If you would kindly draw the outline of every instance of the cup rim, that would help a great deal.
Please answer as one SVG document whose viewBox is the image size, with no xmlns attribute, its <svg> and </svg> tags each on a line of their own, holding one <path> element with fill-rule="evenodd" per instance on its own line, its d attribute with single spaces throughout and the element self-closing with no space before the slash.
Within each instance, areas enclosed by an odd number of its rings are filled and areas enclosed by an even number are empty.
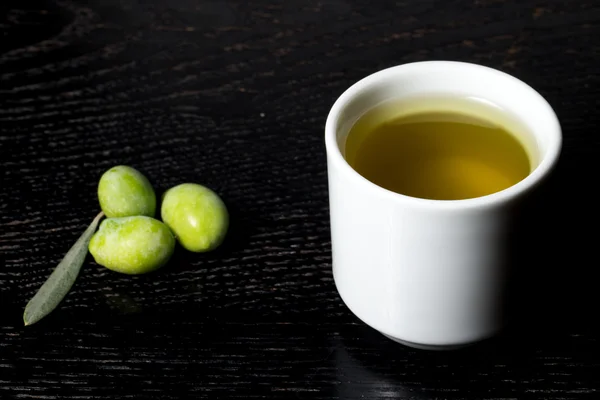
<svg viewBox="0 0 600 400">
<path fill-rule="evenodd" d="M 538 92 L 520 79 L 496 69 L 472 63 L 452 61 L 422 61 L 403 64 L 383 69 L 367 76 L 353 84 L 340 95 L 333 105 L 326 120 L 325 129 L 325 145 L 329 163 L 333 163 L 339 170 L 351 179 L 353 183 L 367 190 L 373 191 L 379 195 L 397 202 L 426 208 L 443 209 L 472 209 L 492 206 L 501 203 L 509 202 L 529 191 L 540 183 L 548 174 L 556 164 L 562 148 L 562 130 L 557 115 L 544 97 Z M 408 72 L 413 69 L 436 67 L 441 67 L 483 70 L 503 79 L 509 79 L 521 86 L 532 94 L 545 109 L 546 117 L 550 119 L 554 130 L 550 133 L 553 138 L 538 165 L 527 177 L 506 189 L 483 196 L 473 198 L 456 200 L 440 200 L 420 198 L 401 194 L 384 188 L 372 182 L 365 178 L 352 168 L 343 156 L 338 144 L 336 126 L 342 110 L 354 98 L 367 88 L 389 75 L 395 74 L 403 71 Z"/>
</svg>

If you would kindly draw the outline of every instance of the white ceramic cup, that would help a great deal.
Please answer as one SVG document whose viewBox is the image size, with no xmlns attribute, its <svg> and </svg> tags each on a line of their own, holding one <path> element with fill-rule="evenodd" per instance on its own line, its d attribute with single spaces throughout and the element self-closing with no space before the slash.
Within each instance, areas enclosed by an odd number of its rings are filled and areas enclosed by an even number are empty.
<svg viewBox="0 0 600 400">
<path fill-rule="evenodd" d="M 344 92 L 334 104 L 327 118 L 325 132 L 329 186 L 333 271 L 335 283 L 341 297 L 352 312 L 367 324 L 394 340 L 416 348 L 445 349 L 467 345 L 494 336 L 503 326 L 503 311 L 509 258 L 506 253 L 518 217 L 514 210 L 548 175 L 557 161 L 561 147 L 562 137 L 560 125 L 554 111 L 541 95 L 520 80 L 494 69 L 467 63 L 439 61 L 406 64 L 379 71 L 359 81 Z M 474 97 L 491 102 L 519 119 L 534 137 L 538 153 L 538 165 L 524 180 L 502 191 L 478 198 L 447 201 L 420 199 L 399 194 L 375 185 L 356 172 L 344 159 L 345 140 L 352 125 L 367 111 L 382 102 L 427 94 Z"/>
</svg>

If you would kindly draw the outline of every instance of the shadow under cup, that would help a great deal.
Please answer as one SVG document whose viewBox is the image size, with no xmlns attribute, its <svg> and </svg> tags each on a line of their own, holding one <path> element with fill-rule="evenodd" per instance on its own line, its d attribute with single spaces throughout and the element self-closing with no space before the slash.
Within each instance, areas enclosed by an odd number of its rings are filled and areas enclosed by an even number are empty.
<svg viewBox="0 0 600 400">
<path fill-rule="evenodd" d="M 332 107 L 326 122 L 325 135 L 328 168 L 333 267 L 334 280 L 341 297 L 352 312 L 367 324 L 392 339 L 414 347 L 440 349 L 459 347 L 491 337 L 503 327 L 510 268 L 515 264 L 514 235 L 524 215 L 520 211 L 542 181 L 548 176 L 558 159 L 562 138 L 559 122 L 552 108 L 534 89 L 514 77 L 493 69 L 468 63 L 435 61 L 407 64 L 380 71 L 361 80 L 344 92 Z M 343 157 L 345 140 L 354 123 L 366 112 L 377 105 L 392 100 L 428 95 L 441 96 L 471 97 L 486 100 L 517 118 L 531 133 L 537 153 L 538 164 L 525 179 L 506 189 L 486 196 L 462 200 L 428 200 L 401 195 L 373 184 L 353 170 Z"/>
</svg>

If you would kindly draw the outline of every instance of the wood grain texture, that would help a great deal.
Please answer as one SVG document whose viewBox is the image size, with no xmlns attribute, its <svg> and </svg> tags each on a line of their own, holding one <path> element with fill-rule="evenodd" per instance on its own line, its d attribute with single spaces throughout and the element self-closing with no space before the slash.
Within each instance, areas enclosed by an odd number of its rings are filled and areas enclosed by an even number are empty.
<svg viewBox="0 0 600 400">
<path fill-rule="evenodd" d="M 600 112 L 600 3 L 592 1 L 513 1 L 490 0 L 369 2 L 342 0 L 311 1 L 91 0 L 83 1 L 3 0 L 0 11 L 0 398 L 71 399 L 295 398 L 458 399 L 592 399 L 600 397 L 600 351 L 597 309 L 600 298 L 594 277 L 599 214 L 594 195 L 598 168 Z M 467 60 L 500 69 L 528 82 L 552 103 L 564 128 L 564 153 L 540 204 L 540 216 L 531 245 L 539 250 L 531 261 L 520 323 L 500 338 L 471 350 L 441 354 L 417 351 L 395 345 L 356 320 L 339 299 L 332 280 L 323 125 L 331 104 L 350 84 L 379 69 L 406 62 L 433 59 Z M 159 191 L 185 181 L 201 182 L 221 194 L 232 212 L 232 230 L 223 248 L 200 256 L 179 251 L 169 267 L 150 276 L 132 277 L 112 273 L 89 260 L 62 306 L 37 326 L 22 328 L 23 307 L 97 212 L 96 184 L 103 171 L 116 164 L 129 164 L 143 171 Z"/>
</svg>

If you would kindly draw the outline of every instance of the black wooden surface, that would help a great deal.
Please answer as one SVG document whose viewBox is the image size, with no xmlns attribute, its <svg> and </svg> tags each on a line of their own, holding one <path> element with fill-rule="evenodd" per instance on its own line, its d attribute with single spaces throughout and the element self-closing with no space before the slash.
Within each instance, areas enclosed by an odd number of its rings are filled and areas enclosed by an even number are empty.
<svg viewBox="0 0 600 400">
<path fill-rule="evenodd" d="M 596 1 L 347 1 L 341 0 L 299 1 L 89 0 L 85 1 L 3 0 L 0 11 L 0 398 L 73 399 L 295 398 L 494 399 L 531 398 L 560 399 L 600 398 L 600 359 L 597 266 L 598 235 L 597 173 L 600 79 L 600 4 Z M 531 242 L 537 249 L 522 306 L 523 318 L 501 337 L 465 351 L 436 353 L 413 350 L 390 342 L 357 320 L 342 303 L 332 282 L 323 126 L 331 104 L 350 84 L 379 69 L 406 62 L 435 59 L 470 61 L 501 69 L 528 82 L 548 99 L 562 120 L 565 152 L 540 206 L 543 217 Z M 221 194 L 231 210 L 233 226 L 224 247 L 203 256 L 179 251 L 169 266 L 154 275 L 131 277 L 113 273 L 88 260 L 72 292 L 54 314 L 33 327 L 22 327 L 22 309 L 97 211 L 96 184 L 102 172 L 115 164 L 129 164 L 143 171 L 159 191 L 185 181 L 204 183 Z"/>
</svg>

